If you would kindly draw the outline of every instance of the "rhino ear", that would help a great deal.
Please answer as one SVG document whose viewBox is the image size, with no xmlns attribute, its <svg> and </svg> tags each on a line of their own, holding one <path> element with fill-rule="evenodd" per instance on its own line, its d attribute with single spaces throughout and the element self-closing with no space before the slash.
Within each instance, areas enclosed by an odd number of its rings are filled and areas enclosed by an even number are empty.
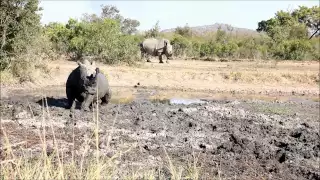
<svg viewBox="0 0 320 180">
<path fill-rule="evenodd" d="M 169 40 L 165 39 L 164 42 L 165 47 L 166 46 L 170 45 L 170 44 Z"/>
<path fill-rule="evenodd" d="M 83 65 L 84 64 L 79 61 L 77 61 L 77 63 L 80 67 L 81 66 Z"/>
</svg>

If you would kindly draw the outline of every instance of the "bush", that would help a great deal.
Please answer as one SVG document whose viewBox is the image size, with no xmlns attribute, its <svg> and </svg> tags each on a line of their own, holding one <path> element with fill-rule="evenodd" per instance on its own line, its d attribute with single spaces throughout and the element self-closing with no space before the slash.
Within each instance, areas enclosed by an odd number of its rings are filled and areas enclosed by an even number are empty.
<svg viewBox="0 0 320 180">
<path fill-rule="evenodd" d="M 47 64 L 46 60 L 49 60 L 55 58 L 55 54 L 51 42 L 45 34 L 40 23 L 40 16 L 38 13 L 42 9 L 38 7 L 39 1 L 37 0 L 14 0 L 8 1 L 1 2 L 0 11 L 0 19 L 3 20 L 0 25 L 1 29 L 0 33 L 1 41 L 0 57 L 1 71 L 9 72 L 20 81 L 33 81 L 38 74 L 39 73 L 46 72 L 43 74 L 48 74 Z"/>
<path fill-rule="evenodd" d="M 194 34 L 188 26 L 176 28 L 173 34 L 167 35 L 174 45 L 175 56 L 184 56 L 196 58 L 210 57 L 229 58 L 254 59 L 269 59 L 273 58 L 281 60 L 285 60 L 289 59 L 294 60 L 303 60 L 307 59 L 312 60 L 319 60 L 320 53 L 319 40 L 320 30 L 313 39 L 309 40 L 308 31 L 312 31 L 315 32 L 318 28 L 318 23 L 320 7 L 316 6 L 310 8 L 302 6 L 292 12 L 288 12 L 280 11 L 276 13 L 275 17 L 268 20 L 259 22 L 257 30 L 261 34 L 243 35 L 235 33 L 228 33 L 220 28 L 215 32 L 204 33 L 200 35 Z"/>
<path fill-rule="evenodd" d="M 192 44 L 187 38 L 182 36 L 178 34 L 176 34 L 171 41 L 172 44 L 174 49 L 174 56 L 180 56 L 184 57 L 191 54 L 192 50 L 191 51 L 192 45 Z"/>
<path fill-rule="evenodd" d="M 191 43 L 191 54 L 188 54 L 193 58 L 195 58 L 200 56 L 201 44 L 202 43 L 195 41 L 197 40 L 192 40 Z"/>
<path fill-rule="evenodd" d="M 296 40 L 290 40 L 284 41 L 277 46 L 275 52 L 275 56 L 279 59 L 298 60 L 305 60 L 307 56 L 308 56 L 312 49 L 312 47 L 310 41 L 306 40 L 300 40 L 294 39 Z"/>
<path fill-rule="evenodd" d="M 34 39 L 30 45 L 26 48 L 25 52 L 20 54 L 16 56 L 10 57 L 11 64 L 10 65 L 10 70 L 12 74 L 16 77 L 17 77 L 20 82 L 29 81 L 34 82 L 40 73 L 43 77 L 49 74 L 49 69 L 47 68 L 47 64 L 48 60 L 55 58 L 55 54 L 50 43 L 49 38 L 45 36 L 40 34 L 39 36 Z"/>
<path fill-rule="evenodd" d="M 59 23 L 49 23 L 46 27 L 45 25 L 45 29 L 44 33 L 49 37 L 52 43 L 52 45 L 56 51 L 56 52 L 60 54 L 64 54 L 68 52 L 69 42 L 70 31 L 63 24 Z"/>
<path fill-rule="evenodd" d="M 0 25 L 1 29 L 0 34 L 1 40 L 0 51 L 1 71 L 11 67 L 11 60 L 20 54 L 26 52 L 29 45 L 33 40 L 40 32 L 40 16 L 36 13 L 40 10 L 38 7 L 38 0 L 13 0 L 11 1 L 7 1 L 1 2 L 0 11 L 0 20 L 1 18 Z"/>
<path fill-rule="evenodd" d="M 311 43 L 312 49 L 310 53 L 311 58 L 310 56 L 310 58 L 314 60 L 320 61 L 320 38 L 318 37 L 319 38 L 315 38 L 311 40 Z"/>
<path fill-rule="evenodd" d="M 117 20 L 106 18 L 102 19 L 98 19 L 94 21 L 78 21 L 71 18 L 66 25 L 62 27 L 61 25 L 54 25 L 48 26 L 46 31 L 54 45 L 57 51 L 71 54 L 73 58 L 78 59 L 84 56 L 92 56 L 96 59 L 108 64 L 118 63 L 122 61 L 131 64 L 137 59 L 137 55 L 139 50 L 138 43 L 141 39 L 141 37 L 122 33 L 122 28 L 120 22 Z"/>
<path fill-rule="evenodd" d="M 204 43 L 200 45 L 200 54 L 199 52 L 200 56 L 201 57 L 209 57 L 211 55 L 211 51 L 210 44 L 208 43 Z"/>
<path fill-rule="evenodd" d="M 126 63 L 130 65 L 136 63 L 134 62 L 138 59 L 139 51 L 139 47 L 137 41 L 133 36 L 127 35 L 121 35 L 117 41 L 114 41 L 114 46 L 108 51 L 103 51 L 102 54 L 101 59 L 102 57 L 103 62 L 110 64 L 114 64 L 122 62 Z"/>
<path fill-rule="evenodd" d="M 320 37 L 309 40 L 303 36 L 299 37 L 297 33 L 295 36 L 300 38 L 291 38 L 284 40 L 278 40 L 284 37 L 286 33 L 276 35 L 277 42 L 264 34 L 256 35 L 238 36 L 228 34 L 221 30 L 217 32 L 197 37 L 183 36 L 179 34 L 173 34 L 173 36 L 169 36 L 174 48 L 174 56 L 192 58 L 203 58 L 205 57 L 210 58 L 214 57 L 225 58 L 256 59 L 268 60 L 272 58 L 282 60 L 319 60 L 320 53 L 319 38 Z M 302 26 L 299 27 L 295 26 L 295 28 L 300 28 L 301 32 L 304 32 Z"/>
</svg>

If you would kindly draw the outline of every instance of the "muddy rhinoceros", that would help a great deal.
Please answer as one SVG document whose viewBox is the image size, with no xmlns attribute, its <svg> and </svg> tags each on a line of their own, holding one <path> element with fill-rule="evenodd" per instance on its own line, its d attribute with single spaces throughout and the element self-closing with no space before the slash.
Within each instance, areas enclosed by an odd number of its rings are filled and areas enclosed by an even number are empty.
<svg viewBox="0 0 320 180">
<path fill-rule="evenodd" d="M 169 59 L 172 59 L 173 50 L 172 45 L 171 45 L 169 40 L 163 38 L 159 39 L 151 38 L 147 38 L 149 39 L 145 39 L 143 42 L 139 43 L 141 54 L 141 58 L 143 59 L 146 55 L 147 57 L 147 62 L 151 62 L 149 56 L 158 56 L 159 58 L 159 63 L 163 63 L 162 59 L 162 55 L 165 55 L 167 59 L 167 64 Z"/>
<path fill-rule="evenodd" d="M 89 106 L 92 105 L 93 102 L 97 102 L 97 100 L 101 99 L 102 101 L 101 105 L 107 105 L 109 102 L 111 98 L 112 93 L 110 88 L 109 85 L 108 79 L 106 77 L 103 73 L 100 73 L 100 69 L 98 68 L 96 68 L 96 74 L 94 78 L 90 79 L 88 85 L 87 83 L 86 91 L 86 95 L 83 102 L 82 107 L 83 110 L 87 111 L 89 110 Z"/>
<path fill-rule="evenodd" d="M 75 108 L 75 100 L 77 100 L 83 104 L 84 99 L 86 96 L 89 81 L 92 79 L 96 76 L 96 66 L 94 61 L 90 63 L 88 60 L 84 60 L 83 63 L 79 61 L 76 63 L 78 63 L 78 67 L 72 71 L 68 77 L 66 84 L 66 93 L 68 101 L 68 103 L 67 108 L 70 109 L 70 112 L 73 112 Z"/>
</svg>

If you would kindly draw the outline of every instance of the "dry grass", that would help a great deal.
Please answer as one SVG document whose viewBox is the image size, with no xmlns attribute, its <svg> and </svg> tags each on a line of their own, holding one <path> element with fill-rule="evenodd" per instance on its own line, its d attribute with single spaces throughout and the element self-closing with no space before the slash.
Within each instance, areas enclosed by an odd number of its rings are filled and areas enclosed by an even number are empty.
<svg viewBox="0 0 320 180">
<path fill-rule="evenodd" d="M 14 77 L 12 73 L 6 70 L 5 71 L 1 71 L 0 74 L 1 83 L 0 84 L 4 84 L 8 85 L 17 84 L 19 82 L 17 78 Z"/>
<path fill-rule="evenodd" d="M 12 144 L 7 133 L 8 129 L 4 129 L 1 124 L 1 131 L 3 136 L 1 149 L 2 153 L 2 157 L 0 175 L 0 179 L 117 179 L 165 179 L 169 178 L 168 175 L 154 169 L 141 169 L 138 171 L 133 171 L 123 172 L 119 167 L 117 163 L 121 155 L 123 155 L 131 151 L 131 148 L 116 153 L 111 157 L 104 156 L 99 147 L 99 135 L 98 131 L 99 127 L 98 105 L 92 115 L 95 123 L 95 127 L 93 127 L 93 134 L 89 135 L 95 138 L 91 139 L 86 139 L 84 144 L 80 148 L 82 152 L 77 152 L 73 149 L 69 155 L 62 152 L 63 148 L 59 146 L 59 141 L 55 135 L 55 132 L 48 108 L 42 108 L 43 125 L 48 120 L 50 124 L 49 132 L 45 128 L 39 129 L 38 134 L 39 140 L 40 138 L 41 151 L 37 156 L 31 157 L 25 153 L 23 146 L 26 142 L 21 142 Z M 165 166 L 170 173 L 169 177 L 176 180 L 185 179 L 199 179 L 201 168 L 197 166 L 197 157 L 193 154 L 194 159 L 188 164 L 183 167 L 175 164 L 170 157 L 164 147 L 164 153 L 167 158 L 165 162 Z M 107 149 L 111 147 L 109 145 L 112 138 L 113 128 L 115 122 L 117 118 L 117 115 L 113 121 L 112 130 L 107 137 Z M 52 140 L 47 139 L 47 134 L 51 134 L 53 140 L 52 147 L 48 146 L 48 142 Z M 90 144 L 95 144 L 95 150 L 90 151 Z M 74 130 L 73 133 L 73 147 L 76 145 L 74 139 Z M 16 149 L 20 146 L 19 150 Z"/>
<path fill-rule="evenodd" d="M 97 64 L 100 68 L 108 77 L 111 86 L 116 87 L 132 87 L 139 82 L 143 87 L 152 88 L 204 91 L 217 90 L 221 91 L 244 90 L 248 90 L 257 92 L 267 90 L 275 90 L 285 92 L 298 91 L 307 91 L 315 94 L 319 94 L 319 62 L 299 62 L 289 61 L 279 62 L 275 65 L 273 61 L 267 61 L 263 62 L 255 61 L 223 62 L 207 62 L 195 60 L 176 60 L 170 61 L 170 64 L 159 64 L 156 59 L 151 63 L 144 63 L 138 67 L 118 66 L 108 66 L 101 64 Z M 52 67 L 60 67 L 60 72 L 56 76 L 56 81 L 59 85 L 63 85 L 67 76 L 77 65 L 73 62 L 62 61 L 49 65 Z"/>
<path fill-rule="evenodd" d="M 239 91 L 257 94 L 262 91 L 273 91 L 285 93 L 289 93 L 293 92 L 303 94 L 319 94 L 320 75 L 319 72 L 319 62 L 304 62 L 286 61 L 274 63 L 276 61 L 244 61 L 222 62 L 210 62 L 195 60 L 173 60 L 168 64 L 159 64 L 157 60 L 152 60 L 152 63 L 144 63 L 136 67 L 120 66 L 122 65 L 110 66 L 98 63 L 98 66 L 104 74 L 108 77 L 110 85 L 116 90 L 120 87 L 132 87 L 139 83 L 143 87 L 147 88 L 172 90 L 208 92 L 212 91 L 223 92 Z M 55 85 L 64 86 L 69 73 L 78 65 L 74 62 L 62 60 L 52 62 L 48 65 L 52 72 L 50 81 L 44 81 L 38 76 L 39 80 L 35 79 L 33 87 L 30 83 L 27 88 L 38 87 L 36 88 Z M 3 83 L 6 84 L 5 80 Z"/>
</svg>

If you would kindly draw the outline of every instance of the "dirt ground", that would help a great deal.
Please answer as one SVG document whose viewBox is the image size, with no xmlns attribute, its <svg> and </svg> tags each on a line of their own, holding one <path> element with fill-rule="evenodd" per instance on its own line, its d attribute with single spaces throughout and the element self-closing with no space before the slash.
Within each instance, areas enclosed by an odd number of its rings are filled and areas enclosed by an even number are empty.
<svg viewBox="0 0 320 180">
<path fill-rule="evenodd" d="M 155 61 L 137 68 L 120 66 L 101 66 L 102 70 L 107 73 L 114 93 L 111 103 L 106 106 L 99 107 L 99 147 L 103 156 L 111 156 L 117 152 L 131 149 L 128 153 L 122 155 L 118 163 L 118 174 L 129 173 L 127 169 L 156 169 L 162 166 L 168 160 L 163 150 L 166 150 L 176 166 L 189 164 L 193 159 L 192 154 L 196 153 L 201 179 L 320 179 L 319 162 L 320 157 L 319 96 L 319 73 L 318 64 L 312 62 L 306 63 L 284 63 L 275 65 L 263 63 L 236 62 L 173 61 L 169 64 L 159 64 Z M 64 84 L 68 75 L 77 65 L 73 62 L 60 61 L 50 65 L 56 72 L 54 79 L 32 85 L 27 84 L 18 88 L 13 86 L 4 86 L 1 99 L 1 138 L 6 133 L 11 144 L 19 144 L 13 149 L 17 154 L 21 153 L 20 145 L 25 153 L 36 157 L 40 152 L 39 130 L 45 127 L 47 131 L 47 144 L 52 147 L 53 135 L 50 129 L 51 124 L 62 151 L 67 154 L 74 148 L 76 153 L 81 154 L 84 142 L 92 136 L 96 113 L 75 111 L 75 127 L 69 115 L 69 110 L 65 109 L 66 104 Z M 42 95 L 47 95 L 48 107 L 43 109 Z M 164 172 L 169 174 L 168 168 L 159 168 Z M 89 150 L 94 151 L 95 147 L 92 143 Z M 74 147 L 72 138 L 73 131 L 75 136 Z"/>
<path fill-rule="evenodd" d="M 291 94 L 298 95 L 313 95 L 318 96 L 320 79 L 319 68 L 319 62 L 280 62 L 276 64 L 272 61 L 264 62 L 254 61 L 256 62 L 210 62 L 195 60 L 173 60 L 168 64 L 159 64 L 157 59 L 153 59 L 151 63 L 144 63 L 138 67 L 116 66 L 109 66 L 98 63 L 98 65 L 103 72 L 107 74 L 114 91 L 122 90 L 124 88 L 130 88 L 138 83 L 144 88 L 170 91 L 175 93 L 184 92 L 179 95 L 188 94 L 191 92 L 203 92 L 211 96 L 217 93 L 248 94 L 272 95 L 274 94 L 278 96 Z M 49 64 L 49 67 L 53 73 L 51 79 L 40 79 L 34 83 L 26 83 L 19 87 L 16 85 L 7 87 L 8 92 L 12 89 L 19 89 L 33 91 L 38 91 L 42 88 L 50 86 L 64 86 L 69 73 L 77 66 L 76 62 L 62 60 L 60 61 L 54 61 Z M 7 94 L 3 94 L 2 98 Z"/>
</svg>

